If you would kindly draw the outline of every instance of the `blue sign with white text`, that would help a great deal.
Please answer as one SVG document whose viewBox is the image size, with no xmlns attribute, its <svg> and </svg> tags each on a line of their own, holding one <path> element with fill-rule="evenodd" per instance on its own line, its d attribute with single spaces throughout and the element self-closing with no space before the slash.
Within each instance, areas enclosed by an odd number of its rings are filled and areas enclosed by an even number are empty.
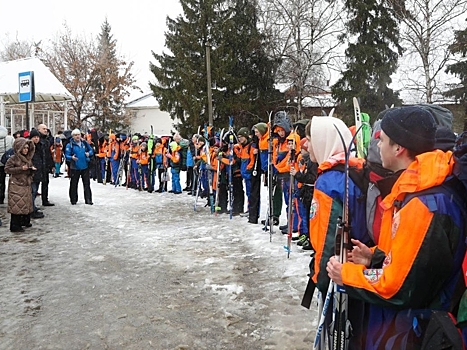
<svg viewBox="0 0 467 350">
<path fill-rule="evenodd" d="M 20 103 L 25 102 L 34 102 L 35 93 L 34 84 L 34 72 L 30 71 L 31 72 L 25 72 L 19 73 L 19 101 Z"/>
</svg>

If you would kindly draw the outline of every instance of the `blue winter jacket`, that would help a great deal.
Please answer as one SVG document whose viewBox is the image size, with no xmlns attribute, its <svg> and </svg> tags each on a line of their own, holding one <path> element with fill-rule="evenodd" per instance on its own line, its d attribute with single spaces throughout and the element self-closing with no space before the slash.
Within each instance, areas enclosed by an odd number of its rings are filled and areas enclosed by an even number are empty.
<svg viewBox="0 0 467 350">
<path fill-rule="evenodd" d="M 65 154 L 66 160 L 70 162 L 71 169 L 79 170 L 83 170 L 88 168 L 88 163 L 90 162 L 90 158 L 94 155 L 93 151 L 89 144 L 82 139 L 80 144 L 76 143 L 72 138 L 66 147 Z M 75 161 L 72 158 L 73 155 L 79 159 Z M 89 158 L 84 154 L 87 152 L 89 153 Z"/>
</svg>

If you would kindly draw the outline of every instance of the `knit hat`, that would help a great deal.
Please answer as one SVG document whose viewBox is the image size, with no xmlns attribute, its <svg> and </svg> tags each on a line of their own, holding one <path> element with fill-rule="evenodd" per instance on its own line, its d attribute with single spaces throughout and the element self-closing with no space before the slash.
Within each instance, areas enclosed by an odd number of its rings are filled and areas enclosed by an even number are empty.
<svg viewBox="0 0 467 350">
<path fill-rule="evenodd" d="M 256 128 L 261 135 L 264 135 L 267 131 L 268 127 L 266 123 L 259 123 L 255 125 L 254 124 L 254 128 Z"/>
<path fill-rule="evenodd" d="M 140 146 L 143 148 L 147 148 L 147 143 L 146 142 L 142 142 Z"/>
<path fill-rule="evenodd" d="M 431 113 L 418 107 L 412 106 L 405 107 L 395 108 L 387 112 L 381 123 L 381 128 L 388 137 L 396 143 L 419 154 L 434 150 L 436 126 L 434 119 Z"/>
<path fill-rule="evenodd" d="M 435 144 L 434 148 L 442 150 L 446 152 L 446 151 L 453 150 L 454 147 L 456 142 L 456 137 L 455 133 L 445 126 L 439 126 L 436 130 L 435 137 Z"/>
<path fill-rule="evenodd" d="M 308 139 L 304 138 L 302 140 L 301 138 L 300 144 L 300 148 L 306 151 L 308 151 L 308 147 L 307 140 Z"/>
<path fill-rule="evenodd" d="M 175 151 L 178 145 L 177 142 L 173 141 L 171 142 L 170 142 L 169 146 L 171 150 L 171 151 Z"/>
<path fill-rule="evenodd" d="M 40 134 L 37 129 L 32 129 L 29 134 L 29 139 L 31 139 L 36 136 L 40 137 Z"/>
<path fill-rule="evenodd" d="M 249 136 L 249 132 L 248 128 L 244 127 L 242 127 L 242 129 L 241 127 L 237 133 L 237 136 L 242 136 L 246 138 L 250 137 Z"/>
<path fill-rule="evenodd" d="M 135 134 L 132 138 L 133 141 L 138 141 L 139 139 L 140 138 L 136 135 Z"/>
</svg>

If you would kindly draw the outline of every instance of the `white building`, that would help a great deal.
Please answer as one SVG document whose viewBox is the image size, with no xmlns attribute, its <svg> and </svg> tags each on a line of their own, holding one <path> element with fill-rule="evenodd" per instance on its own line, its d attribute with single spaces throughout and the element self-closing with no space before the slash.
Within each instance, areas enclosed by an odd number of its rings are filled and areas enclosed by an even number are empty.
<svg viewBox="0 0 467 350">
<path fill-rule="evenodd" d="M 128 111 L 134 115 L 131 120 L 130 129 L 132 133 L 137 132 L 143 134 L 150 134 L 151 130 L 151 124 L 153 127 L 153 133 L 159 136 L 170 135 L 176 131 L 173 125 L 178 120 L 172 120 L 169 113 L 160 110 L 158 102 L 151 92 L 126 104 L 125 107 Z"/>
</svg>

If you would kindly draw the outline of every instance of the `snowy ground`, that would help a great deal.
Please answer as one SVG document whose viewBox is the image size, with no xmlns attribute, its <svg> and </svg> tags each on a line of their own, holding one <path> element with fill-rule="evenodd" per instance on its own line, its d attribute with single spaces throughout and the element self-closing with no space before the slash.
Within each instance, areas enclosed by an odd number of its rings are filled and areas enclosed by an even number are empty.
<svg viewBox="0 0 467 350">
<path fill-rule="evenodd" d="M 6 204 L 0 206 L 0 215 L 4 223 L 0 230 L 0 349 L 311 349 L 316 325 L 316 304 L 310 311 L 300 306 L 307 279 L 309 255 L 294 244 L 289 260 L 283 247 L 286 243 L 286 237 L 277 232 L 269 243 L 269 234 L 263 232 L 260 225 L 248 224 L 246 218 L 234 217 L 231 221 L 228 215 L 213 216 L 200 198 L 198 212 L 193 212 L 193 196 L 149 193 L 91 182 L 94 206 L 85 205 L 81 184 L 79 190 L 80 201 L 73 207 L 68 200 L 68 178 L 50 178 L 50 200 L 56 206 L 43 208 L 46 218 L 33 220 L 33 227 L 20 234 L 10 232 Z M 283 213 L 280 224 L 287 222 Z"/>
</svg>

